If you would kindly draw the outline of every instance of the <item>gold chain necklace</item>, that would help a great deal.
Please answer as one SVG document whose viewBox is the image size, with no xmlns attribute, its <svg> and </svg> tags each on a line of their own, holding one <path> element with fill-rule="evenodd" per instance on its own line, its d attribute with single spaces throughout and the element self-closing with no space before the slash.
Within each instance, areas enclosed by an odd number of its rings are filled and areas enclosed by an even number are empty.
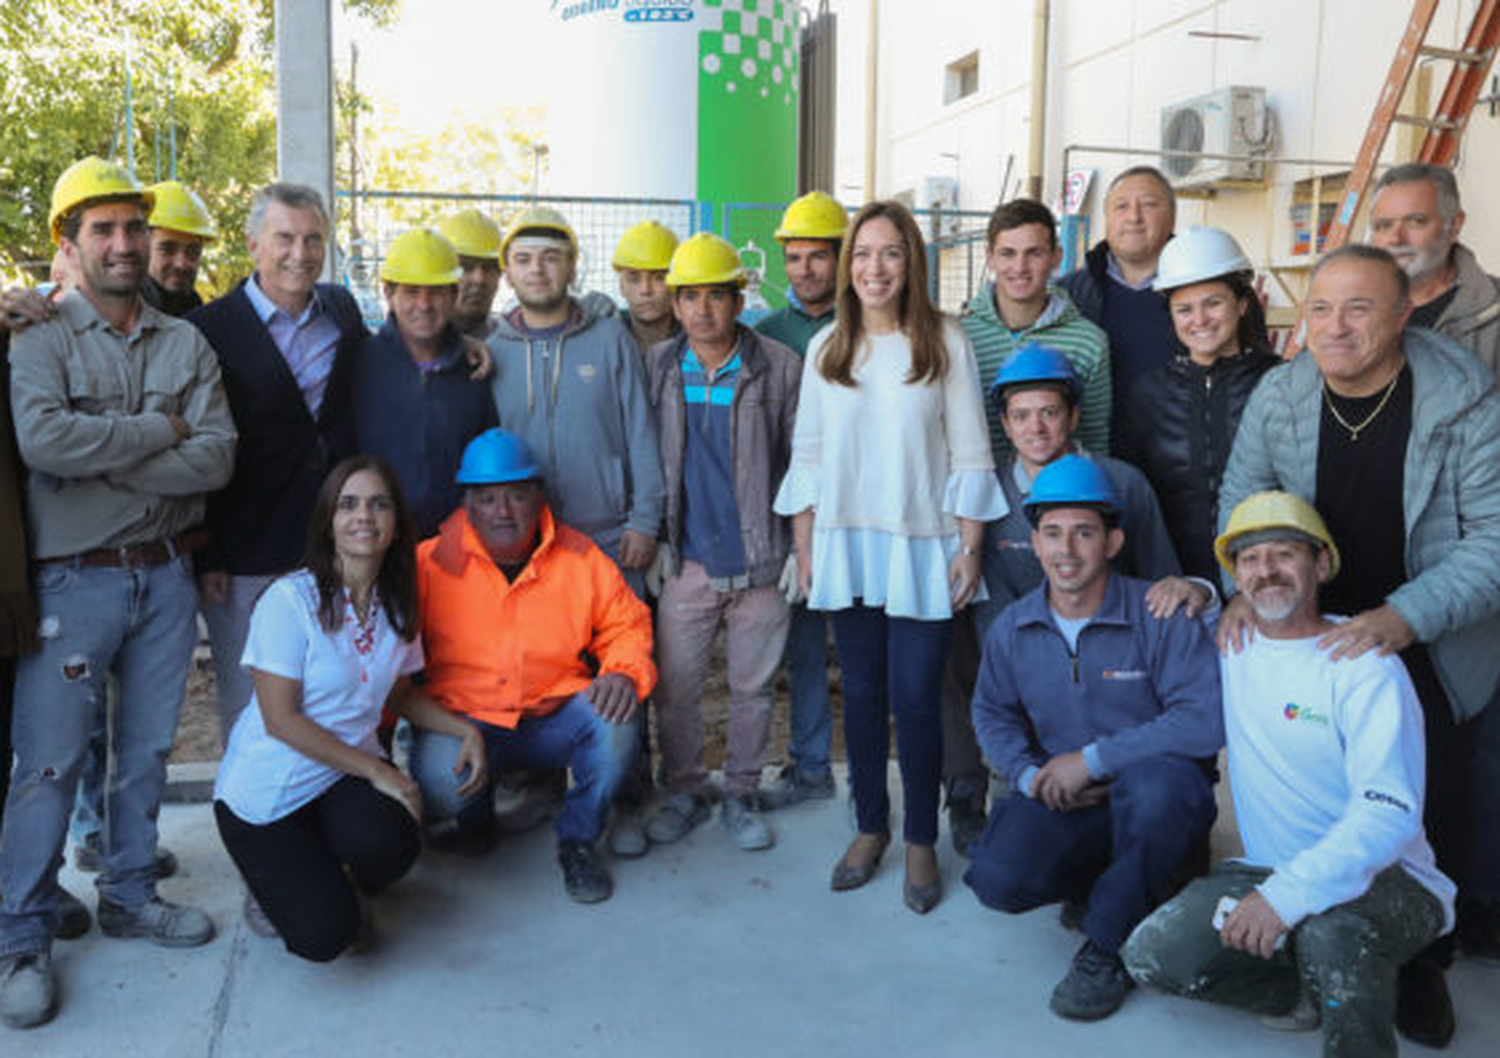
<svg viewBox="0 0 1500 1058">
<path fill-rule="evenodd" d="M 1386 387 L 1380 400 L 1372 412 L 1356 425 L 1351 425 L 1343 416 L 1335 405 L 1332 393 L 1325 380 L 1323 388 L 1326 404 L 1339 425 L 1349 432 L 1351 443 L 1357 441 L 1359 434 L 1370 425 L 1386 406 L 1400 378 L 1399 370 Z"/>
</svg>

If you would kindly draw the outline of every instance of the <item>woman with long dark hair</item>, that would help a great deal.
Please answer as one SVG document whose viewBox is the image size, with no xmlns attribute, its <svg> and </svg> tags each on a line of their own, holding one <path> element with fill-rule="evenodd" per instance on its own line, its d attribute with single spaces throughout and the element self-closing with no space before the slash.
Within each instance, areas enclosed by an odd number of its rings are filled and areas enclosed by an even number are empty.
<svg viewBox="0 0 1500 1058">
<path fill-rule="evenodd" d="M 1244 406 L 1263 374 L 1281 361 L 1272 352 L 1258 296 L 1251 285 L 1252 265 L 1230 234 L 1214 228 L 1192 227 L 1176 236 L 1162 252 L 1155 286 L 1166 299 L 1176 333 L 1186 352 L 1144 376 L 1120 401 L 1117 456 L 1141 468 L 1156 492 L 1178 557 L 1185 573 L 1217 583 L 1219 566 L 1214 555 L 1219 487 Z"/>
<path fill-rule="evenodd" d="M 288 951 L 313 961 L 331 961 L 354 941 L 363 923 L 359 892 L 375 893 L 404 875 L 420 851 L 421 800 L 416 783 L 384 757 L 375 732 L 388 705 L 415 724 L 462 739 L 457 774 L 467 771 L 465 790 L 478 789 L 485 780 L 486 762 L 478 732 L 472 725 L 437 705 L 408 680 L 421 667 L 414 534 L 399 486 L 390 468 L 373 457 L 359 456 L 339 463 L 324 480 L 311 515 L 304 568 L 272 582 L 255 606 L 242 663 L 254 676 L 254 697 L 231 731 L 215 787 L 215 813 L 223 842 L 248 885 L 247 916 L 256 933 L 281 936 Z"/>
<path fill-rule="evenodd" d="M 857 888 L 871 879 L 890 840 L 886 779 L 890 717 L 894 713 L 904 795 L 905 903 L 920 914 L 933 908 L 942 894 L 935 851 L 941 765 L 939 691 L 953 614 L 981 591 L 979 550 L 984 522 L 1004 515 L 1005 503 L 995 478 L 974 352 L 959 326 L 941 315 L 928 296 L 925 246 L 912 215 L 897 202 L 873 202 L 859 211 L 842 246 L 838 270 L 836 322 L 811 340 L 803 374 L 791 465 L 776 499 L 776 511 L 792 516 L 800 577 L 811 608 L 831 611 L 843 680 L 845 733 L 859 833 L 835 866 L 831 884 L 836 891 Z"/>
</svg>

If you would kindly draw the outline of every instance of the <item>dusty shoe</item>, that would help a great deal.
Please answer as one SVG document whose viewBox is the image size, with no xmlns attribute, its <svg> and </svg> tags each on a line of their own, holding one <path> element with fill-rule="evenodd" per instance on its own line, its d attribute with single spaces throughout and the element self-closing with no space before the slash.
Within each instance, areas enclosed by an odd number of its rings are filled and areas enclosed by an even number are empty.
<svg viewBox="0 0 1500 1058">
<path fill-rule="evenodd" d="M 1053 991 L 1049 1006 L 1055 1014 L 1071 1020 L 1090 1021 L 1102 1019 L 1114 1013 L 1122 1004 L 1133 984 L 1117 954 L 1105 951 L 1089 940 L 1076 953 L 1069 971 Z"/>
<path fill-rule="evenodd" d="M 612 895 L 612 879 L 590 843 L 577 840 L 564 840 L 559 843 L 558 850 L 559 863 L 563 872 L 566 891 L 573 900 L 582 903 L 593 903 L 605 901 Z"/>
<path fill-rule="evenodd" d="M 92 917 L 86 905 L 74 895 L 63 887 L 58 886 L 58 902 L 53 935 L 56 940 L 73 940 L 82 937 L 89 931 L 92 921 Z"/>
<path fill-rule="evenodd" d="M 74 846 L 74 868 L 84 873 L 99 873 L 104 869 L 105 855 L 98 835 L 93 835 L 89 839 Z M 168 849 L 158 846 L 153 855 L 153 866 L 156 880 L 160 880 L 176 875 L 179 865 L 176 856 Z"/>
<path fill-rule="evenodd" d="M 1435 1049 L 1445 1048 L 1451 1041 L 1456 1029 L 1454 1011 L 1446 983 L 1444 968 L 1434 959 L 1420 955 L 1402 966 L 1399 972 L 1395 1027 L 1400 1034 L 1413 1042 Z"/>
<path fill-rule="evenodd" d="M 51 967 L 50 954 L 46 952 L 29 952 L 0 958 L 0 1022 L 17 1029 L 32 1028 L 46 1023 L 55 1016 L 58 1001 L 56 979 Z"/>
<path fill-rule="evenodd" d="M 762 816 L 757 798 L 753 794 L 727 795 L 721 810 L 721 823 L 739 849 L 746 851 L 757 851 L 771 848 L 775 842 L 774 834 Z"/>
<path fill-rule="evenodd" d="M 671 844 L 680 840 L 694 828 L 709 817 L 711 810 L 708 800 L 699 794 L 687 793 L 677 793 L 670 796 L 666 802 L 656 809 L 646 827 L 646 833 L 652 842 L 660 844 Z"/>
<path fill-rule="evenodd" d="M 613 822 L 609 833 L 608 846 L 612 855 L 623 858 L 637 858 L 646 854 L 649 844 L 646 828 L 639 811 L 632 808 L 616 805 Z"/>
<path fill-rule="evenodd" d="M 208 943 L 215 935 L 214 923 L 205 913 L 196 908 L 172 904 L 157 897 L 137 908 L 127 909 L 101 898 L 98 909 L 98 917 L 101 930 L 106 936 L 114 938 L 145 938 L 162 947 L 192 947 Z"/>
<path fill-rule="evenodd" d="M 768 810 L 776 810 L 798 804 L 808 800 L 831 799 L 836 795 L 836 785 L 831 772 L 816 777 L 801 771 L 793 764 L 785 765 L 776 778 L 760 791 L 759 795 L 762 806 Z"/>
</svg>

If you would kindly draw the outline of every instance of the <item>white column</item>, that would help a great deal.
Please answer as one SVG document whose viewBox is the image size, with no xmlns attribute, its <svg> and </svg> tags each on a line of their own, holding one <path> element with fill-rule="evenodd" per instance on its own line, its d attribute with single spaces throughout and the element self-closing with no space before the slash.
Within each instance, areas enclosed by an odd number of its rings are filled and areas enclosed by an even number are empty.
<svg viewBox="0 0 1500 1058">
<path fill-rule="evenodd" d="M 331 214 L 334 210 L 334 145 L 332 37 L 332 0 L 275 0 L 275 41 L 277 89 L 277 167 L 279 180 L 309 185 L 323 194 Z M 325 279 L 332 277 L 335 263 L 331 252 L 323 270 Z"/>
</svg>

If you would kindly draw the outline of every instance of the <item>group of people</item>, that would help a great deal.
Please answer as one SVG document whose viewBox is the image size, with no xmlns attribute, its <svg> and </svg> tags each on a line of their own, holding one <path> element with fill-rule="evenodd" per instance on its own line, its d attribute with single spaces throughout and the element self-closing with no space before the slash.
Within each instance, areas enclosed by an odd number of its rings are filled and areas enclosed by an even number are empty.
<svg viewBox="0 0 1500 1058">
<path fill-rule="evenodd" d="M 892 838 L 887 772 L 894 717 L 907 907 L 924 915 L 944 897 L 937 849 L 943 801 L 968 885 L 985 905 L 1013 914 L 1054 902 L 1085 939 L 1050 1002 L 1061 1017 L 1096 1020 L 1118 1009 L 1135 982 L 1250 1007 L 1288 1027 L 1324 1025 L 1326 1054 L 1394 1054 L 1394 1030 L 1439 1047 L 1455 1032 L 1443 971 L 1455 955 L 1500 956 L 1500 870 L 1478 833 L 1500 799 L 1500 655 L 1491 648 L 1500 618 L 1500 288 L 1457 240 L 1464 220 L 1450 171 L 1406 165 L 1384 173 L 1372 203 L 1371 241 L 1323 257 L 1305 300 L 1308 352 L 1284 364 L 1273 354 L 1250 262 L 1228 232 L 1176 226 L 1171 184 L 1148 166 L 1122 171 L 1105 192 L 1106 238 L 1060 282 L 1056 219 L 1033 200 L 1001 203 L 986 231 L 990 282 L 955 320 L 930 301 L 922 232 L 901 204 L 877 200 L 854 212 L 819 191 L 790 204 L 777 231 L 790 290 L 786 309 L 744 325 L 745 273 L 734 246 L 707 231 L 683 240 L 653 220 L 626 230 L 614 255 L 621 300 L 573 292 L 579 241 L 562 214 L 531 206 L 502 229 L 473 209 L 398 236 L 380 267 L 389 317 L 372 335 L 345 289 L 320 283 L 330 226 L 313 190 L 277 183 L 256 192 L 245 233 L 255 272 L 221 299 L 199 304 L 192 283 L 213 222 L 192 192 L 88 158 L 59 177 L 51 209 L 60 287 L 4 293 L 14 454 L 0 462 L 2 653 L 15 658 L 12 774 L 0 838 L 0 1020 L 29 1028 L 57 1011 L 52 941 L 88 930 L 91 916 L 56 880 L 72 819 L 76 863 L 100 870 L 97 919 L 104 933 L 188 946 L 213 938 L 209 917 L 156 896 L 176 859 L 156 842 L 156 811 L 201 609 L 212 648 L 226 743 L 213 805 L 222 841 L 246 883 L 246 922 L 308 960 L 334 959 L 368 929 L 367 897 L 403 876 L 424 846 L 483 855 L 503 831 L 554 813 L 561 877 L 575 901 L 607 900 L 614 885 L 605 860 L 678 841 L 714 814 L 739 849 L 771 847 L 770 811 L 832 796 L 829 630 L 837 652 L 855 836 L 832 866 L 833 890 L 858 889 L 874 877 Z M 704 755 L 703 687 L 722 631 L 729 696 L 722 785 Z M 1226 744 L 1244 856 L 1207 871 L 1219 750 Z M 791 690 L 789 761 L 763 783 L 776 673 L 786 665 Z M 516 301 L 494 311 L 502 273 Z"/>
</svg>

